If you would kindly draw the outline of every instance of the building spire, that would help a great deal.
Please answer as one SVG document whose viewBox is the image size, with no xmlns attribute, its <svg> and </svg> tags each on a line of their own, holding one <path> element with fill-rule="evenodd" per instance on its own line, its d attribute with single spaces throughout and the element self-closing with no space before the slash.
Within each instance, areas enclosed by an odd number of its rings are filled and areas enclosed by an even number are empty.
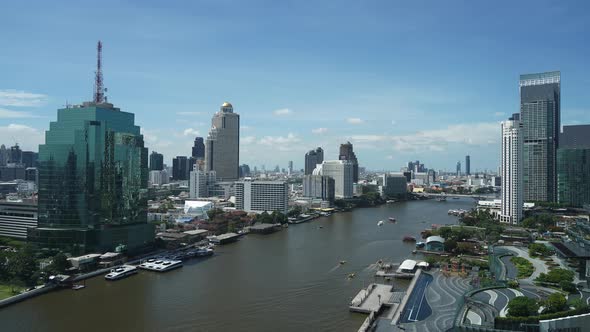
<svg viewBox="0 0 590 332">
<path fill-rule="evenodd" d="M 95 73 L 94 95 L 93 102 L 96 103 L 101 103 L 105 102 L 104 95 L 103 79 L 102 72 L 102 44 L 99 39 L 97 46 L 97 69 Z"/>
</svg>

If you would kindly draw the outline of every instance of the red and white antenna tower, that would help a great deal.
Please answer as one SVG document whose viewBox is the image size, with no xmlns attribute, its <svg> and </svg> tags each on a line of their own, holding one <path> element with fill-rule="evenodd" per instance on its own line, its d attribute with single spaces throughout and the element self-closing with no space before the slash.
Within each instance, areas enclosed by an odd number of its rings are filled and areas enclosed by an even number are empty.
<svg viewBox="0 0 590 332">
<path fill-rule="evenodd" d="M 102 58 L 102 44 L 99 39 L 97 46 L 97 69 L 95 73 L 95 79 L 94 94 L 93 103 L 101 103 L 105 102 L 104 98 L 104 94 L 103 79 L 101 66 Z"/>
</svg>

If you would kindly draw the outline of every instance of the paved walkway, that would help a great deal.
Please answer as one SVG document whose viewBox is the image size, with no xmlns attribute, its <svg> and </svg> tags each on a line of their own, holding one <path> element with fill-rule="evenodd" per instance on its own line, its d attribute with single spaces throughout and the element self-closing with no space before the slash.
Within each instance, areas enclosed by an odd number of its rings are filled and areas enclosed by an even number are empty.
<svg viewBox="0 0 590 332">
<path fill-rule="evenodd" d="M 522 257 L 530 261 L 533 265 L 535 270 L 530 277 L 524 279 L 520 279 L 520 283 L 532 284 L 534 280 L 542 273 L 548 273 L 548 267 L 542 259 L 532 257 L 528 254 L 528 250 L 523 249 L 519 247 L 509 246 L 504 246 L 500 248 L 510 251 L 514 253 L 519 257 Z"/>
</svg>

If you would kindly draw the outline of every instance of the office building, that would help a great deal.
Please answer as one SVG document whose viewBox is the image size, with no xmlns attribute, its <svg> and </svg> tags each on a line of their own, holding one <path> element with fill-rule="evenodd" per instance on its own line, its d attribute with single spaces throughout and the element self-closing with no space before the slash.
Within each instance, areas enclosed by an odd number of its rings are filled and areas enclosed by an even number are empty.
<svg viewBox="0 0 590 332">
<path fill-rule="evenodd" d="M 241 178 L 245 177 L 249 177 L 251 174 L 249 165 L 245 164 L 244 164 L 239 167 L 239 177 Z"/>
<path fill-rule="evenodd" d="M 317 166 L 312 175 L 321 175 L 328 176 L 334 179 L 335 183 L 335 198 L 352 198 L 354 194 L 353 189 L 353 163 L 346 160 L 336 160 L 332 161 L 325 161 Z"/>
<path fill-rule="evenodd" d="M 0 236 L 8 237 L 26 240 L 27 236 L 27 229 L 37 227 L 37 204 L 34 202 L 25 202 L 21 201 L 0 201 Z"/>
<path fill-rule="evenodd" d="M 26 177 L 26 168 L 21 164 L 8 163 L 6 166 L 0 166 L 0 181 L 11 181 L 19 179 L 25 179 Z"/>
<path fill-rule="evenodd" d="M 523 157 L 524 169 L 524 201 L 555 201 L 557 197 L 556 152 L 559 145 L 560 117 L 560 71 L 535 74 L 520 75 L 520 120 L 523 125 L 524 153 Z"/>
<path fill-rule="evenodd" d="M 353 182 L 357 184 L 359 177 L 359 167 L 357 158 L 353 150 L 353 145 L 349 142 L 340 145 L 339 154 L 339 160 L 345 160 L 351 162 L 353 166 Z"/>
<path fill-rule="evenodd" d="M 195 198 L 205 198 L 210 196 L 209 188 L 215 185 L 216 181 L 216 175 L 214 171 L 209 172 L 195 169 L 190 172 L 189 189 L 189 197 L 194 199 Z"/>
<path fill-rule="evenodd" d="M 518 121 L 509 120 L 502 122 L 501 163 L 502 198 L 500 216 L 500 221 L 505 223 L 514 224 L 518 224 L 522 218 L 523 208 L 523 129 L 523 125 Z"/>
<path fill-rule="evenodd" d="M 289 161 L 288 164 L 288 173 L 289 175 L 293 173 L 293 161 Z"/>
<path fill-rule="evenodd" d="M 202 137 L 196 137 L 194 141 L 194 144 L 192 148 L 192 157 L 198 160 L 201 160 L 205 158 L 205 146 L 204 141 Z"/>
<path fill-rule="evenodd" d="M 206 140 L 205 153 L 205 171 L 215 171 L 218 181 L 234 181 L 238 179 L 239 175 L 239 138 L 240 118 L 238 114 L 233 112 L 233 106 L 226 101 L 212 119 L 212 125 Z"/>
<path fill-rule="evenodd" d="M 304 171 L 305 175 L 311 175 L 318 164 L 321 164 L 324 160 L 324 152 L 322 148 L 318 146 L 315 150 L 311 150 L 306 153 L 305 156 L 305 164 Z"/>
<path fill-rule="evenodd" d="M 380 193 L 382 197 L 392 197 L 405 195 L 407 192 L 407 178 L 403 175 L 384 174 L 379 177 L 378 181 L 379 185 Z"/>
<path fill-rule="evenodd" d="M 102 85 L 102 75 L 100 67 L 101 45 L 99 41 L 98 50 L 99 56 L 94 101 L 59 109 L 57 113 L 57 121 L 51 123 L 45 134 L 45 144 L 39 145 L 38 227 L 28 229 L 28 241 L 39 247 L 60 249 L 73 254 L 111 251 L 118 247 L 132 254 L 150 247 L 154 238 L 154 226 L 147 223 L 147 208 L 148 152 L 138 126 L 134 124 L 134 114 L 122 111 L 107 102 Z"/>
<path fill-rule="evenodd" d="M 459 160 L 456 165 L 456 174 L 457 176 L 461 176 L 461 163 Z"/>
<path fill-rule="evenodd" d="M 18 145 L 19 144 L 16 144 L 10 148 L 9 154 L 9 158 L 8 162 L 10 163 L 17 164 L 21 164 L 22 160 L 22 151 Z"/>
<path fill-rule="evenodd" d="M 173 159 L 172 178 L 177 181 L 188 180 L 189 174 L 189 161 L 187 157 L 185 156 L 178 156 L 174 158 Z"/>
<path fill-rule="evenodd" d="M 316 198 L 325 201 L 333 202 L 335 197 L 335 181 L 332 177 L 320 175 L 304 175 L 303 180 L 303 196 L 305 197 Z"/>
<path fill-rule="evenodd" d="M 466 155 L 465 160 L 465 173 L 467 176 L 471 175 L 470 162 L 470 156 L 468 155 Z"/>
<path fill-rule="evenodd" d="M 246 179 L 235 183 L 235 189 L 236 201 L 235 205 L 236 209 L 248 212 L 260 213 L 265 212 L 271 213 L 277 211 L 286 214 L 288 210 L 289 193 L 288 184 L 284 181 L 263 181 Z"/>
<path fill-rule="evenodd" d="M 573 126 L 564 126 L 560 138 L 560 145 L 557 151 L 557 169 L 558 191 L 558 202 L 573 206 L 580 207 L 590 204 L 590 125 L 577 125 Z"/>
<path fill-rule="evenodd" d="M 150 161 L 149 168 L 152 171 L 160 171 L 164 169 L 163 156 L 162 154 L 155 152 L 157 151 L 151 151 L 153 152 L 150 154 L 149 163 Z"/>
<path fill-rule="evenodd" d="M 8 163 L 9 157 L 9 152 L 4 144 L 0 145 L 0 166 L 4 166 Z"/>
<path fill-rule="evenodd" d="M 149 172 L 149 184 L 153 186 L 161 186 L 165 184 L 169 183 L 169 176 L 167 171 L 165 170 L 153 170 Z"/>
</svg>

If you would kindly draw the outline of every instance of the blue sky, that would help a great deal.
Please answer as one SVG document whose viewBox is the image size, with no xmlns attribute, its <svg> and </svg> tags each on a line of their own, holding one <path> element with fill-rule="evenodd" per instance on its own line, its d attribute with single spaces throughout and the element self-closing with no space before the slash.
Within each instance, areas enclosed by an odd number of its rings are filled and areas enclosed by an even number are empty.
<svg viewBox="0 0 590 332">
<path fill-rule="evenodd" d="M 472 169 L 495 169 L 499 163 L 499 122 L 518 110 L 518 78 L 521 73 L 562 70 L 562 120 L 563 124 L 590 123 L 590 80 L 589 65 L 590 6 L 583 1 L 182 1 L 55 1 L 11 1 L 0 4 L 0 141 L 8 145 L 17 140 L 24 148 L 36 150 L 59 106 L 89 100 L 92 95 L 96 40 L 103 40 L 104 75 L 110 101 L 123 110 L 136 113 L 136 121 L 143 129 L 149 149 L 164 153 L 168 163 L 174 155 L 188 155 L 195 135 L 206 136 L 212 115 L 224 101 L 230 101 L 241 116 L 241 162 L 271 168 L 278 164 L 285 168 L 289 159 L 301 169 L 305 151 L 322 145 L 328 158 L 335 158 L 340 142 L 352 141 L 362 167 L 396 170 L 408 160 L 419 159 L 434 169 L 454 169 L 456 161 L 471 153 Z"/>
</svg>

